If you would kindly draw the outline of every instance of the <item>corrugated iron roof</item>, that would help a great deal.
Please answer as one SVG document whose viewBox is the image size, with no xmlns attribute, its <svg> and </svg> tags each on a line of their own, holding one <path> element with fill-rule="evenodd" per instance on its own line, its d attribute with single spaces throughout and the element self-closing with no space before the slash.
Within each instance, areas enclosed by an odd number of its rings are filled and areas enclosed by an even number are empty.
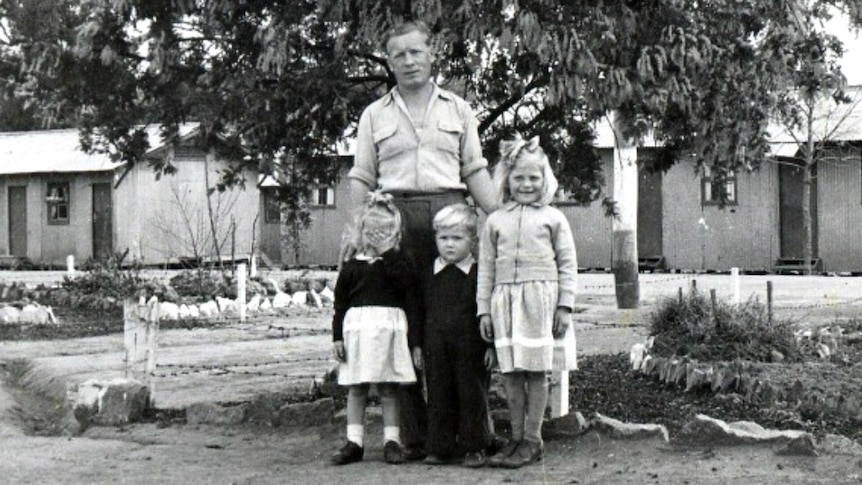
<svg viewBox="0 0 862 485">
<path fill-rule="evenodd" d="M 113 162 L 107 154 L 87 154 L 81 150 L 78 129 L 65 129 L 63 130 L 54 130 L 0 133 L 0 175 L 39 173 L 58 173 L 111 171 L 124 164 Z M 152 152 L 160 148 L 161 142 L 158 126 L 147 126 L 147 130 Z M 180 127 L 180 136 L 186 136 L 198 126 L 195 122 Z"/>
<path fill-rule="evenodd" d="M 80 148 L 78 131 L 74 129 L 67 130 L 56 130 L 0 133 L 0 175 L 39 173 L 95 172 L 112 170 L 122 165 L 111 161 L 107 154 L 86 154 Z"/>
</svg>

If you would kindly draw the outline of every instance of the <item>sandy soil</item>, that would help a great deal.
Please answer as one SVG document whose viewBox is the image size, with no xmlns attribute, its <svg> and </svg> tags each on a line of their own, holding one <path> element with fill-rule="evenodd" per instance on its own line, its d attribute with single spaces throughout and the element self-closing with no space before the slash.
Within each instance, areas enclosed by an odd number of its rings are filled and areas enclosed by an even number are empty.
<svg viewBox="0 0 862 485">
<path fill-rule="evenodd" d="M 121 428 L 91 428 L 80 437 L 51 437 L 27 436 L 17 418 L 20 410 L 44 405 L 11 388 L 0 389 L 0 482 L 13 484 L 156 483 L 208 484 L 331 483 L 597 483 L 654 483 L 669 484 L 740 483 L 749 484 L 862 483 L 862 457 L 857 448 L 843 447 L 815 457 L 779 457 L 769 445 L 678 449 L 658 441 L 615 441 L 591 432 L 579 437 L 547 440 L 545 462 L 518 470 L 468 470 L 457 466 L 431 467 L 419 464 L 392 466 L 382 463 L 379 418 L 370 417 L 366 462 L 338 468 L 327 465 L 327 458 L 340 444 L 343 422 L 313 429 L 260 429 L 248 427 L 216 427 L 166 423 L 137 424 Z M 233 400 L 289 385 L 288 374 L 306 375 L 328 368 L 328 336 L 300 330 L 327 326 L 328 313 L 306 321 L 293 317 L 218 330 L 174 330 L 163 332 L 162 363 L 229 361 L 236 359 L 286 360 L 282 376 L 244 374 L 209 376 L 199 373 L 189 377 L 167 376 L 156 385 L 162 404 L 181 406 L 195 400 Z M 624 351 L 645 337 L 643 326 L 651 304 L 660 296 L 673 296 L 679 287 L 689 288 L 694 276 L 699 292 L 715 288 L 720 298 L 729 298 L 733 290 L 726 275 L 641 275 L 643 310 L 620 311 L 613 308 L 613 288 L 611 275 L 581 275 L 583 313 L 577 316 L 579 347 L 582 354 Z M 0 342 L 0 363 L 23 359 L 43 369 L 42 385 L 59 393 L 64 381 L 120 371 L 122 337 L 111 336 L 48 342 Z M 780 277 L 744 277 L 741 285 L 743 298 L 755 293 L 765 302 L 765 282 L 772 280 L 777 311 L 808 319 L 858 318 L 862 304 L 857 300 L 862 283 L 858 278 Z M 276 326 L 295 326 L 295 336 L 284 340 Z"/>
</svg>

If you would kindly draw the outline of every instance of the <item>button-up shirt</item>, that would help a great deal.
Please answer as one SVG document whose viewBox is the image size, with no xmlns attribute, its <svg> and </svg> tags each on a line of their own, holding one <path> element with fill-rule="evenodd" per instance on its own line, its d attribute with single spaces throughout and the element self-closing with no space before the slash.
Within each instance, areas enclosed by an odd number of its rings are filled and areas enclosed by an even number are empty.
<svg viewBox="0 0 862 485">
<path fill-rule="evenodd" d="M 468 103 L 453 93 L 433 85 L 433 91 L 423 119 L 413 121 L 396 87 L 365 109 L 359 121 L 354 164 L 347 177 L 362 181 L 373 190 L 378 189 L 384 192 L 428 193 L 441 193 L 453 191 L 466 191 L 465 179 L 488 165 L 482 155 L 476 119 Z"/>
</svg>

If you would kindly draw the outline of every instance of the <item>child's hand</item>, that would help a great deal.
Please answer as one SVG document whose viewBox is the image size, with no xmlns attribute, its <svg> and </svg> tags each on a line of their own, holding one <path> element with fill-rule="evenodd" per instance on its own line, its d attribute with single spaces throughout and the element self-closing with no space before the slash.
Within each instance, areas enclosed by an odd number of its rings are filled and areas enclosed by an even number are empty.
<svg viewBox="0 0 862 485">
<path fill-rule="evenodd" d="M 344 346 L 343 341 L 334 341 L 333 344 L 333 354 L 336 360 L 340 362 L 346 362 L 346 358 Z"/>
<path fill-rule="evenodd" d="M 412 351 L 412 356 L 413 364 L 416 369 L 422 370 L 424 364 L 422 354 L 422 349 L 419 347 L 414 347 Z"/>
<path fill-rule="evenodd" d="M 489 343 L 493 343 L 494 335 L 492 321 L 490 315 L 480 315 L 480 333 L 483 340 Z"/>
<path fill-rule="evenodd" d="M 484 362 L 486 369 L 490 371 L 494 369 L 497 365 L 497 359 L 495 350 L 491 347 L 486 349 L 484 357 Z"/>
<path fill-rule="evenodd" d="M 563 337 L 571 324 L 571 310 L 567 307 L 556 307 L 553 329 L 553 336 L 557 338 Z"/>
</svg>

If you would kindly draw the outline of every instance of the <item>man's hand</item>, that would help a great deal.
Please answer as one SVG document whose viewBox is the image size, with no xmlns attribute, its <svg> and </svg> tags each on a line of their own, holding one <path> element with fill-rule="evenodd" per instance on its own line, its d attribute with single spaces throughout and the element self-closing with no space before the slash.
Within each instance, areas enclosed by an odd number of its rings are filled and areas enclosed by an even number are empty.
<svg viewBox="0 0 862 485">
<path fill-rule="evenodd" d="M 557 307 L 555 314 L 553 326 L 553 334 L 554 338 L 560 338 L 565 334 L 571 324 L 571 309 L 567 307 Z"/>
<path fill-rule="evenodd" d="M 489 343 L 493 343 L 494 337 L 493 327 L 492 322 L 490 315 L 485 314 L 480 316 L 480 333 L 483 340 Z"/>
<path fill-rule="evenodd" d="M 484 357 L 484 362 L 486 369 L 490 371 L 494 369 L 498 364 L 495 350 L 492 346 L 486 349 Z"/>
<path fill-rule="evenodd" d="M 419 347 L 414 347 L 412 350 L 412 356 L 413 364 L 416 369 L 422 370 L 424 365 L 422 354 L 422 349 Z"/>
<path fill-rule="evenodd" d="M 333 354 L 336 360 L 340 362 L 346 362 L 346 358 L 344 346 L 343 341 L 334 341 L 333 344 Z"/>
</svg>

